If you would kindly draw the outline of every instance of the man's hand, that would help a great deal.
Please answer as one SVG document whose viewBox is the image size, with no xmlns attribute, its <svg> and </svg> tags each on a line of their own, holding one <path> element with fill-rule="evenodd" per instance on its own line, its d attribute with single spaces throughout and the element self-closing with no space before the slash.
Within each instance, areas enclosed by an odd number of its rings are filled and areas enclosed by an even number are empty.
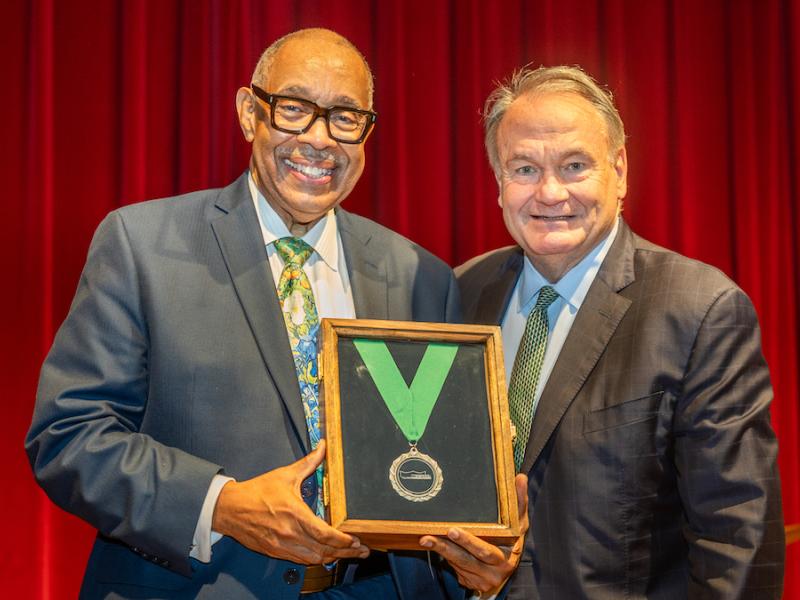
<svg viewBox="0 0 800 600">
<path fill-rule="evenodd" d="M 518 565 L 523 548 L 524 538 L 529 526 L 528 514 L 527 475 L 517 474 L 515 481 L 520 521 L 520 536 L 512 547 L 502 546 L 495 546 L 476 537 L 459 528 L 451 528 L 448 533 L 448 539 L 431 536 L 423 536 L 420 540 L 420 545 L 424 548 L 436 551 L 453 567 L 462 586 L 482 593 L 487 592 L 496 595 Z"/>
<path fill-rule="evenodd" d="M 301 498 L 300 486 L 303 480 L 312 474 L 325 456 L 325 443 L 323 439 L 314 451 L 293 464 L 268 472 L 249 480 L 241 482 L 230 481 L 223 487 L 218 499 L 212 519 L 212 530 L 231 537 L 252 550 L 272 557 L 289 560 L 301 564 L 321 564 L 348 557 L 366 557 L 370 550 L 356 538 L 338 531 L 316 516 Z"/>
</svg>

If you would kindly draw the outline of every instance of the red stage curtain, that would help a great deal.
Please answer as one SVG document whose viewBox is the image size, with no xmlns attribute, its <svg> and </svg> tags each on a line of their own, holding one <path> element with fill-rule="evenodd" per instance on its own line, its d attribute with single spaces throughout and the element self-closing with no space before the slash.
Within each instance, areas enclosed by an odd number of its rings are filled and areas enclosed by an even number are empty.
<svg viewBox="0 0 800 600">
<path fill-rule="evenodd" d="M 789 0 L 556 0 L 487 2 L 482 0 L 209 1 L 7 0 L 0 4 L 0 53 L 5 81 L 0 101 L 5 120 L 0 169 L 6 192 L 1 204 L 0 262 L 8 283 L 0 298 L 4 337 L 1 351 L 7 406 L 1 439 L 4 468 L 1 567 L 3 596 L 45 599 L 74 598 L 92 537 L 92 529 L 54 507 L 35 486 L 21 447 L 30 418 L 39 366 L 69 305 L 94 227 L 108 211 L 122 204 L 227 183 L 246 167 L 248 151 L 236 124 L 233 99 L 238 86 L 247 84 L 258 54 L 269 41 L 300 26 L 324 26 L 338 30 L 363 50 L 376 74 L 377 129 L 369 142 L 366 174 L 345 206 L 404 233 L 455 265 L 480 252 L 509 242 L 496 201 L 497 189 L 484 157 L 479 111 L 493 83 L 523 64 L 579 63 L 614 90 L 629 134 L 630 190 L 625 212 L 634 229 L 652 240 L 715 265 L 733 277 L 752 296 L 762 322 L 764 346 L 777 392 L 771 415 L 781 443 L 780 460 L 787 523 L 800 521 L 798 381 L 798 296 L 800 289 L 797 170 L 800 142 L 800 3 Z M 786 598 L 800 598 L 800 550 L 789 550 Z"/>
</svg>

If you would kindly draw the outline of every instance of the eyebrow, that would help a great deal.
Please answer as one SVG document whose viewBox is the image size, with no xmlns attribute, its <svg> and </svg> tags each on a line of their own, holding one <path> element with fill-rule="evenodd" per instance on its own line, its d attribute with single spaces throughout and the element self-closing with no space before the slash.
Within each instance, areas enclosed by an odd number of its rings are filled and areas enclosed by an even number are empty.
<svg viewBox="0 0 800 600">
<path fill-rule="evenodd" d="M 309 94 L 309 90 L 302 86 L 289 86 L 276 93 L 278 95 L 296 95 L 304 99 L 308 99 Z M 335 97 L 332 106 L 344 106 L 359 109 L 360 107 L 358 101 L 347 95 L 340 95 Z"/>
<path fill-rule="evenodd" d="M 524 160 L 534 162 L 536 161 L 535 157 L 531 154 L 527 153 L 517 152 L 508 158 L 506 162 L 511 162 L 517 160 Z"/>
<path fill-rule="evenodd" d="M 585 157 L 585 158 L 593 160 L 592 155 L 584 147 L 573 147 L 559 153 L 558 160 L 563 160 L 570 157 L 577 156 Z M 507 159 L 508 163 L 515 160 L 525 160 L 533 162 L 538 162 L 538 157 L 533 155 L 532 153 L 522 152 L 517 152 Z"/>
</svg>

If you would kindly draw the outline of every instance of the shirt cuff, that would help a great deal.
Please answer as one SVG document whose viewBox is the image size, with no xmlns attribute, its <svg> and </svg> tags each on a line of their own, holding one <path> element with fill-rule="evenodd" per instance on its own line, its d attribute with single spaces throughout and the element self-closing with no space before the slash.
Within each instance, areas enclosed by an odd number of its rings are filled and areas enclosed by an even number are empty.
<svg viewBox="0 0 800 600">
<path fill-rule="evenodd" d="M 201 562 L 206 563 L 210 562 L 212 546 L 224 536 L 211 530 L 213 515 L 218 498 L 224 485 L 230 481 L 235 481 L 233 478 L 217 474 L 212 480 L 206 495 L 195 529 L 189 556 Z"/>
</svg>

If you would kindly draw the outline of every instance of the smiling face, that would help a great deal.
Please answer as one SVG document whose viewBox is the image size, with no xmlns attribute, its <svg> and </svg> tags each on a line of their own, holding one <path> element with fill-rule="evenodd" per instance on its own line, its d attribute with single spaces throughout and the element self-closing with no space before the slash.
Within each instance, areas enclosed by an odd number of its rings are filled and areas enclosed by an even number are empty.
<svg viewBox="0 0 800 600">
<path fill-rule="evenodd" d="M 625 195 L 627 166 L 624 147 L 612 154 L 609 149 L 606 123 L 600 114 L 587 100 L 573 93 L 544 92 L 519 97 L 509 106 L 497 129 L 498 179 L 501 188 L 499 200 L 507 229 L 540 273 L 552 282 L 556 282 L 607 236 L 612 228 L 622 199 Z"/>
<path fill-rule="evenodd" d="M 298 134 L 283 133 L 270 126 L 269 106 L 256 98 L 248 88 L 241 88 L 236 97 L 241 127 L 246 139 L 252 143 L 251 172 L 261 193 L 294 233 L 301 233 L 326 214 L 329 209 L 338 205 L 351 191 L 362 173 L 365 161 L 363 144 L 342 144 L 329 137 L 324 118 L 317 119 L 306 133 Z M 369 76 L 361 57 L 351 49 L 342 45 L 330 34 L 308 34 L 288 40 L 280 47 L 263 79 L 263 87 L 269 93 L 307 99 L 323 107 L 335 105 L 369 109 Z"/>
</svg>

